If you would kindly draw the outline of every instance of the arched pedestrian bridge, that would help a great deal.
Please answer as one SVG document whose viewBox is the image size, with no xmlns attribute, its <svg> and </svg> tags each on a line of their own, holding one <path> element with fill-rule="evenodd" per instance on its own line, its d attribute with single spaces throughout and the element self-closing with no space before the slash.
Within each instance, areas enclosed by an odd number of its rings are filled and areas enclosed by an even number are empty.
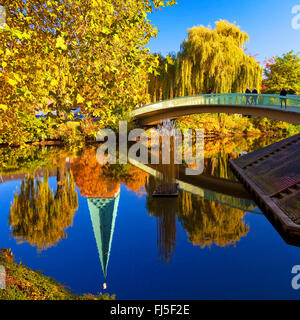
<svg viewBox="0 0 300 320">
<path fill-rule="evenodd" d="M 264 95 L 242 94 L 206 94 L 187 97 L 183 97 L 162 101 L 152 104 L 139 107 L 132 111 L 131 116 L 138 121 L 140 125 L 155 125 L 166 119 L 174 119 L 183 116 L 202 113 L 224 113 L 249 115 L 284 121 L 300 126 L 300 96 L 289 95 L 284 98 L 278 95 Z M 283 107 L 280 106 L 282 102 Z"/>
</svg>

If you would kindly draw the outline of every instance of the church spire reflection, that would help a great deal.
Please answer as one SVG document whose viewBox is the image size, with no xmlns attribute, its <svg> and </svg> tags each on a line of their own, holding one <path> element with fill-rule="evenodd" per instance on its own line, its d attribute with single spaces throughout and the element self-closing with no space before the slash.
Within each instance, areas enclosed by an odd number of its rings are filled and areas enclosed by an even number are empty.
<svg viewBox="0 0 300 320">
<path fill-rule="evenodd" d="M 113 197 L 109 198 L 88 198 L 88 205 L 97 247 L 104 277 L 106 278 L 109 259 L 110 257 L 111 247 L 114 231 L 120 195 L 119 190 Z"/>
</svg>

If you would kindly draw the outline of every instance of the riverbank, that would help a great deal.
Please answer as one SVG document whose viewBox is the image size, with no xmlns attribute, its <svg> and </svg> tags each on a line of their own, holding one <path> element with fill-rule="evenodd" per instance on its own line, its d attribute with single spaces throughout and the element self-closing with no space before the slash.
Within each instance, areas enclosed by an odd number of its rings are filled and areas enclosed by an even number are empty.
<svg viewBox="0 0 300 320">
<path fill-rule="evenodd" d="M 4 249 L 0 253 L 0 264 L 5 268 L 6 274 L 6 290 L 0 290 L 0 300 L 114 300 L 115 296 L 104 295 L 100 294 L 96 296 L 91 294 L 79 295 L 71 293 L 70 291 L 61 284 L 53 279 L 44 275 L 41 271 L 34 271 L 21 263 L 19 264 L 14 262 L 14 257 L 10 250 Z"/>
<path fill-rule="evenodd" d="M 182 117 L 176 120 L 177 127 L 181 130 L 188 129 L 204 129 L 206 137 L 246 136 L 265 135 L 275 135 L 288 136 L 296 134 L 300 132 L 300 126 L 293 125 L 289 123 L 281 121 L 266 119 L 268 118 L 263 118 L 248 116 L 243 116 L 236 114 L 229 115 L 227 114 L 199 114 L 197 115 L 193 115 Z"/>
<path fill-rule="evenodd" d="M 276 135 L 288 136 L 296 134 L 300 132 L 300 126 L 293 125 L 285 122 L 263 118 L 248 116 L 244 116 L 236 114 L 196 114 L 179 118 L 175 121 L 178 129 L 183 131 L 185 129 L 203 129 L 205 133 L 205 137 L 212 137 L 216 138 L 220 137 L 233 136 Z M 55 126 L 44 123 L 37 119 L 33 119 L 37 124 L 35 130 L 29 130 L 30 134 L 21 137 L 22 139 L 13 138 L 12 136 L 0 133 L 0 148 L 7 147 L 13 147 L 40 146 L 62 146 L 71 149 L 81 149 L 85 144 L 96 143 L 96 134 L 104 125 L 94 121 L 68 121 Z M 138 123 L 128 120 L 128 131 L 138 127 Z M 107 125 L 111 129 L 118 131 L 119 127 L 116 121 L 114 127 Z"/>
</svg>

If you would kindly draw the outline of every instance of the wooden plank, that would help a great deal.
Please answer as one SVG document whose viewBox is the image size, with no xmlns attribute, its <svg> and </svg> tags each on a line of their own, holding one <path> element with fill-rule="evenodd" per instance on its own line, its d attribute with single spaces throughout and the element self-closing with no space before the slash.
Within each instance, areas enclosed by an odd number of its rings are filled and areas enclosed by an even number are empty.
<svg viewBox="0 0 300 320">
<path fill-rule="evenodd" d="M 300 232 L 300 134 L 294 136 L 234 160 L 230 160 L 230 165 L 237 176 L 254 198 L 264 212 L 282 224 L 284 229 L 294 232 Z"/>
</svg>

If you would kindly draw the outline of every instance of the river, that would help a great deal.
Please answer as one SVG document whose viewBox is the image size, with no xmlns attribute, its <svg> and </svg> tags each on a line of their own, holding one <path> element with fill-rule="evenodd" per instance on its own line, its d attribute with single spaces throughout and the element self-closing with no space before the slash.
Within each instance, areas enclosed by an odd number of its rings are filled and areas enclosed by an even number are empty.
<svg viewBox="0 0 300 320">
<path fill-rule="evenodd" d="M 204 174 L 196 179 L 186 178 L 180 186 L 178 198 L 168 199 L 159 199 L 151 197 L 157 181 L 148 173 L 132 165 L 119 165 L 101 166 L 96 159 L 96 146 L 87 146 L 84 150 L 72 152 L 56 147 L 32 148 L 23 151 L 18 149 L 0 149 L 1 172 L 0 177 L 0 247 L 11 248 L 16 260 L 35 270 L 39 270 L 63 284 L 75 293 L 105 293 L 116 294 L 116 299 L 298 299 L 300 294 L 291 287 L 292 266 L 300 264 L 300 243 L 287 244 L 243 189 L 237 193 L 238 182 L 228 166 L 228 160 L 238 157 L 242 153 L 251 152 L 283 138 L 261 136 L 226 138 L 205 141 Z"/>
</svg>

